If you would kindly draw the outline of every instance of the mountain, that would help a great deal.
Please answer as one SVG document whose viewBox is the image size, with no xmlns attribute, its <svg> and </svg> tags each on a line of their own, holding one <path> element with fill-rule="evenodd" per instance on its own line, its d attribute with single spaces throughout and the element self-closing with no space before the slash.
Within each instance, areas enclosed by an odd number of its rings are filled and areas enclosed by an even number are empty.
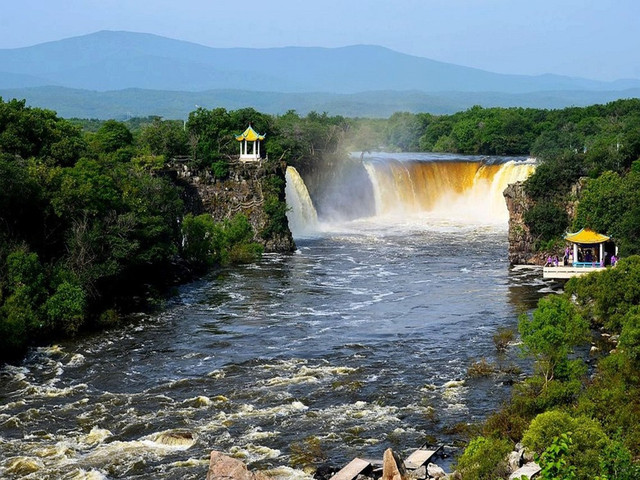
<svg viewBox="0 0 640 480">
<path fill-rule="evenodd" d="M 583 90 L 608 91 L 640 87 L 640 80 L 604 82 L 554 75 L 527 76 L 523 75 L 504 75 L 404 54 L 378 46 L 358 45 L 339 48 L 293 47 L 260 49 L 238 48 L 213 48 L 149 34 L 115 31 L 102 31 L 97 33 L 21 48 L 0 50 L 0 87 L 15 87 L 56 85 L 71 88 L 104 91 L 131 88 L 184 91 L 199 91 L 217 89 L 233 89 L 250 91 L 352 93 L 371 91 L 472 92 L 522 93 L 540 91 Z"/>
</svg>

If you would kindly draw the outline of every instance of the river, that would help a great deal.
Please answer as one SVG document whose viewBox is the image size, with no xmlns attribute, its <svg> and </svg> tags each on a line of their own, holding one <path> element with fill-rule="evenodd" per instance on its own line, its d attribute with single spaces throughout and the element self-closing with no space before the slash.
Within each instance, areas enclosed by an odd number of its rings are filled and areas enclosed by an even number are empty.
<svg viewBox="0 0 640 480">
<path fill-rule="evenodd" d="M 460 426 L 483 419 L 509 396 L 511 382 L 521 376 L 513 366 L 523 367 L 516 346 L 499 356 L 491 338 L 499 327 L 516 328 L 518 314 L 533 307 L 539 297 L 550 290 L 537 270 L 508 266 L 505 222 L 465 221 L 432 212 L 420 211 L 402 215 L 382 215 L 345 222 L 319 223 L 312 234 L 297 237 L 297 251 L 290 255 L 269 254 L 256 264 L 224 269 L 180 289 L 160 315 L 140 315 L 119 328 L 36 349 L 20 365 L 4 367 L 0 372 L 0 478 L 131 478 L 204 479 L 211 449 L 221 450 L 260 468 L 272 468 L 281 478 L 308 478 L 295 464 L 302 452 L 340 466 L 355 456 L 379 457 L 389 445 L 405 454 L 425 442 L 453 445 L 460 439 Z M 494 375 L 477 378 L 467 375 L 468 366 L 482 358 L 500 367 Z"/>
</svg>

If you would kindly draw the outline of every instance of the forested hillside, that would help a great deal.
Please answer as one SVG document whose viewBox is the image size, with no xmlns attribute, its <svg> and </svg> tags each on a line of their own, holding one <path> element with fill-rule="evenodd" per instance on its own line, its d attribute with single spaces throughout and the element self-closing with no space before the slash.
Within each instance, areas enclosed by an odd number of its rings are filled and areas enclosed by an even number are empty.
<svg viewBox="0 0 640 480">
<path fill-rule="evenodd" d="M 224 262 L 251 261 L 261 253 L 250 224 L 242 214 L 216 224 L 209 215 L 193 215 L 186 211 L 180 186 L 166 174 L 167 161 L 179 156 L 193 168 L 222 181 L 239 146 L 233 137 L 251 122 L 256 130 L 265 134 L 270 163 L 285 160 L 304 171 L 331 168 L 351 150 L 395 149 L 404 151 L 425 150 L 471 154 L 536 156 L 540 165 L 524 186 L 534 204 L 524 219 L 537 237 L 539 248 L 558 248 L 565 230 L 589 227 L 614 236 L 623 257 L 615 268 L 568 281 L 562 294 L 544 298 L 532 314 L 523 314 L 518 324 L 522 350 L 533 362 L 533 376 L 515 385 L 511 401 L 481 425 L 472 426 L 469 445 L 456 464 L 464 479 L 488 480 L 506 477 L 506 454 L 520 441 L 542 465 L 541 479 L 640 479 L 640 257 L 634 255 L 640 252 L 640 100 L 634 99 L 587 107 L 558 110 L 474 108 L 452 115 L 396 113 L 387 119 L 351 119 L 312 112 L 303 118 L 294 111 L 276 117 L 252 110 L 196 109 L 185 123 L 156 117 L 133 119 L 127 122 L 59 118 L 53 111 L 26 107 L 24 100 L 0 101 L 0 349 L 3 359 L 21 355 L 27 346 L 91 328 L 113 325 L 130 308 L 154 302 L 169 272 L 186 268 L 197 273 Z M 265 203 L 271 229 L 286 227 L 285 206 L 275 196 Z M 512 348 L 515 332 L 499 331 L 495 337 L 497 349 Z M 567 203 L 577 204 L 572 218 L 567 215 Z"/>
<path fill-rule="evenodd" d="M 250 261 L 260 254 L 261 246 L 254 243 L 256 237 L 263 238 L 287 228 L 284 203 L 278 198 L 285 185 L 273 178 L 273 192 L 265 192 L 265 215 L 270 218 L 265 231 L 255 233 L 245 217 L 239 214 L 222 223 L 215 223 L 208 214 L 192 216 L 185 208 L 181 187 L 164 174 L 166 162 L 176 156 L 188 156 L 190 167 L 222 180 L 228 175 L 228 163 L 239 147 L 234 137 L 250 123 L 266 134 L 273 163 L 284 157 L 303 163 L 324 151 L 336 148 L 340 120 L 318 115 L 303 119 L 292 113 L 276 120 L 250 109 L 233 112 L 199 109 L 191 114 L 188 122 L 164 121 L 159 118 L 136 119 L 126 124 L 114 121 L 64 120 L 52 111 L 26 107 L 23 100 L 0 101 L 0 359 L 20 355 L 28 345 L 79 332 L 83 329 L 115 324 L 122 313 L 157 302 L 158 294 L 174 278 L 225 262 Z"/>
</svg>

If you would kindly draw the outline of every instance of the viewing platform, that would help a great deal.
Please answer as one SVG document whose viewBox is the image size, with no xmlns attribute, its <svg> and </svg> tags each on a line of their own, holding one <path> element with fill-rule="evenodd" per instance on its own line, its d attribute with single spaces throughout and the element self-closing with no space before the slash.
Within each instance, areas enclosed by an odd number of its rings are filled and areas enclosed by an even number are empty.
<svg viewBox="0 0 640 480">
<path fill-rule="evenodd" d="M 584 275 L 596 271 L 601 271 L 607 268 L 605 267 L 601 267 L 598 263 L 594 266 L 592 263 L 576 262 L 576 264 L 568 266 L 547 266 L 543 267 L 543 279 L 568 279 L 575 276 Z"/>
<path fill-rule="evenodd" d="M 608 236 L 583 227 L 579 232 L 565 234 L 565 240 L 570 243 L 572 248 L 566 247 L 564 257 L 560 263 L 558 257 L 549 257 L 543 269 L 543 279 L 568 279 L 575 276 L 581 276 L 596 271 L 604 270 L 609 265 L 616 265 L 617 248 Z"/>
</svg>

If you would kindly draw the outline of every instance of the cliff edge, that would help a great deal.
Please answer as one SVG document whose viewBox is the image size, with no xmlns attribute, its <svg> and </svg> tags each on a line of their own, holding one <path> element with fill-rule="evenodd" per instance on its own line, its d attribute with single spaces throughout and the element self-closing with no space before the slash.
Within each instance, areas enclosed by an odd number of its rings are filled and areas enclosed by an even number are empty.
<svg viewBox="0 0 640 480">
<path fill-rule="evenodd" d="M 195 215 L 209 213 L 217 222 L 232 218 L 237 213 L 245 214 L 254 231 L 254 241 L 263 245 L 265 252 L 289 253 L 295 251 L 295 245 L 286 216 L 285 187 L 286 163 L 271 161 L 249 162 L 231 161 L 228 165 L 226 175 L 217 177 L 208 169 L 194 170 L 185 163 L 173 163 L 170 168 L 174 173 L 176 182 L 184 189 L 183 198 L 187 210 Z"/>
<path fill-rule="evenodd" d="M 524 183 L 520 181 L 507 186 L 503 193 L 509 213 L 508 230 L 508 254 L 509 262 L 513 265 L 517 264 L 544 265 L 546 257 L 544 253 L 535 251 L 535 239 L 532 234 L 524 219 L 525 212 L 533 205 L 533 201 L 528 197 L 524 189 Z"/>
</svg>

